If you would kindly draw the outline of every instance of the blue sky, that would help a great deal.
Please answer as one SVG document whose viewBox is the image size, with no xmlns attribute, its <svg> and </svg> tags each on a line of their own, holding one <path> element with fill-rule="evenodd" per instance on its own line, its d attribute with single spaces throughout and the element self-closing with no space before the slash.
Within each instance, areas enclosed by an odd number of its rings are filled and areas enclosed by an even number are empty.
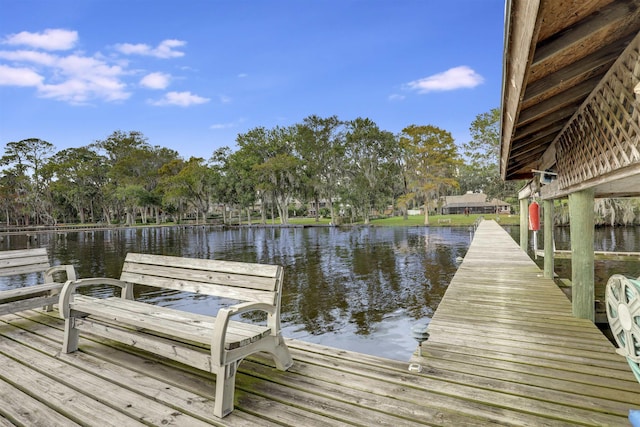
<svg viewBox="0 0 640 427">
<path fill-rule="evenodd" d="M 141 131 L 152 144 L 176 149 L 182 157 L 198 156 L 208 159 L 216 148 L 235 145 L 236 135 L 258 127 L 292 126 L 313 113 L 322 117 L 336 115 L 344 121 L 367 116 L 385 130 L 396 133 L 409 124 L 434 125 L 451 132 L 459 145 L 470 139 L 468 129 L 475 116 L 500 105 L 504 11 L 504 0 L 183 0 L 0 0 L 0 145 L 29 138 L 39 138 L 55 144 L 56 149 L 85 146 L 116 131 Z"/>
</svg>

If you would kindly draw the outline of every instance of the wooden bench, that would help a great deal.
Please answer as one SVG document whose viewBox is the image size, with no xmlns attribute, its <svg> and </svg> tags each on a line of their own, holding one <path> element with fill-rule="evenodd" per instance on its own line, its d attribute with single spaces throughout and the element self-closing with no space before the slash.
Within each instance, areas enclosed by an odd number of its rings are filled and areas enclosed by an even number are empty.
<svg viewBox="0 0 640 427">
<path fill-rule="evenodd" d="M 46 248 L 0 251 L 0 276 L 16 276 L 24 274 L 37 273 L 42 274 L 42 282 L 34 285 L 0 291 L 0 315 L 41 307 L 50 312 L 54 303 L 58 303 L 58 294 L 63 286 L 65 280 L 76 280 L 76 275 L 74 267 L 70 265 L 51 266 L 47 254 Z M 53 275 L 59 272 L 64 272 L 67 277 L 57 282 Z"/>
<path fill-rule="evenodd" d="M 294 363 L 281 334 L 280 321 L 280 307 L 283 273 L 281 266 L 129 253 L 126 257 L 120 279 L 92 278 L 66 282 L 61 293 L 59 307 L 61 317 L 65 319 L 64 354 L 78 349 L 78 332 L 82 330 L 145 350 L 164 357 L 216 374 L 214 415 L 221 418 L 232 412 L 236 370 L 239 364 L 246 356 L 263 351 L 271 353 L 278 369 L 286 370 Z M 176 309 L 157 306 L 133 299 L 133 285 L 140 285 L 221 297 L 240 302 L 208 315 L 195 314 Z M 78 287 L 113 285 L 120 288 L 120 297 L 95 298 L 75 293 Z M 257 310 L 267 313 L 265 326 L 230 317 Z"/>
</svg>

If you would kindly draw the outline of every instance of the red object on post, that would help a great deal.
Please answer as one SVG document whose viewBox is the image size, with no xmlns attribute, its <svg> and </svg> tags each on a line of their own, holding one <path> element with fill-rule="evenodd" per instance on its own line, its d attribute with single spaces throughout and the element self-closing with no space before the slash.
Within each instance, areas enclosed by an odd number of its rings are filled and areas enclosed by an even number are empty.
<svg viewBox="0 0 640 427">
<path fill-rule="evenodd" d="M 540 230 L 540 226 L 539 207 L 538 203 L 534 201 L 534 202 L 530 204 L 529 209 L 529 229 L 533 231 L 537 231 Z"/>
</svg>

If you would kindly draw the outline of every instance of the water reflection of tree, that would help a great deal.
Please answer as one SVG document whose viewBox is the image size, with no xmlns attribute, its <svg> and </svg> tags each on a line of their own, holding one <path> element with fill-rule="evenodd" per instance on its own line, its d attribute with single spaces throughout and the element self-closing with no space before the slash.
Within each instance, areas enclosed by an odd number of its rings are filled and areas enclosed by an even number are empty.
<svg viewBox="0 0 640 427">
<path fill-rule="evenodd" d="M 306 243 L 306 257 L 304 261 L 287 265 L 286 288 L 283 298 L 283 319 L 284 323 L 301 324 L 308 333 L 317 334 L 336 331 L 348 324 L 354 324 L 356 334 L 369 335 L 374 331 L 377 325 L 387 317 L 400 310 L 415 318 L 421 318 L 432 314 L 455 270 L 455 257 L 460 255 L 459 250 L 466 251 L 466 242 L 449 247 L 442 239 L 438 247 L 428 247 L 423 238 L 424 231 L 409 232 L 405 229 L 375 229 L 363 228 L 342 232 L 335 232 L 331 235 L 316 233 L 310 234 Z"/>
</svg>

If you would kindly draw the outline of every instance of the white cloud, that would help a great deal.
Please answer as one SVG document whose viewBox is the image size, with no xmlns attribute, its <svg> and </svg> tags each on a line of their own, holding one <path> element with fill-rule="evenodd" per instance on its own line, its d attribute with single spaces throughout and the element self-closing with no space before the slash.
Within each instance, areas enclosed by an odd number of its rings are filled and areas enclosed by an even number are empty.
<svg viewBox="0 0 640 427">
<path fill-rule="evenodd" d="M 241 118 L 232 122 L 222 123 L 211 124 L 210 129 L 216 130 L 227 129 L 236 127 L 242 123 L 246 120 L 245 118 Z"/>
<path fill-rule="evenodd" d="M 105 56 L 99 52 L 88 54 L 79 51 L 65 52 L 60 51 L 74 48 L 79 41 L 77 32 L 63 29 L 48 29 L 41 32 L 22 32 L 4 37 L 0 36 L 0 46 L 4 47 L 0 52 L 0 86 L 35 87 L 37 96 L 78 105 L 101 101 L 109 102 L 126 100 L 132 96 L 131 88 L 140 87 L 163 90 L 169 86 L 173 78 L 169 73 L 134 70 L 124 55 Z M 137 54 L 163 58 L 181 57 L 185 54 L 179 49 L 187 44 L 183 40 L 167 39 L 153 47 L 142 44 L 125 44 L 116 46 L 120 52 L 128 54 Z M 205 103 L 211 100 L 186 92 L 171 92 L 152 104 L 186 106 Z M 229 102 L 230 98 L 221 95 L 220 102 Z"/>
<path fill-rule="evenodd" d="M 458 66 L 450 69 L 444 72 L 413 81 L 406 84 L 409 89 L 414 90 L 421 94 L 437 91 L 449 91 L 464 88 L 473 88 L 484 82 L 483 77 L 467 66 Z"/>
<path fill-rule="evenodd" d="M 183 107 L 200 104 L 206 103 L 210 101 L 210 99 L 199 96 L 187 91 L 188 92 L 170 92 L 165 95 L 162 99 L 155 101 L 150 102 L 152 105 L 159 106 L 175 105 Z"/>
<path fill-rule="evenodd" d="M 393 101 L 401 101 L 405 99 L 406 98 L 404 95 L 396 94 L 391 94 L 390 96 L 389 94 L 388 100 Z"/>
<path fill-rule="evenodd" d="M 58 58 L 58 56 L 47 53 L 30 50 L 19 50 L 17 51 L 0 51 L 0 59 L 5 59 L 16 62 L 27 62 L 39 65 L 50 66 L 54 66 Z"/>
<path fill-rule="evenodd" d="M 232 100 L 232 98 L 228 96 L 224 95 L 219 95 L 218 97 L 221 103 L 226 104 L 231 102 Z"/>
<path fill-rule="evenodd" d="M 71 49 L 75 46 L 78 39 L 78 35 L 77 31 L 73 31 L 61 29 L 47 29 L 40 33 L 33 33 L 24 31 L 19 33 L 10 35 L 5 38 L 2 43 L 12 45 L 25 45 L 34 48 L 48 50 L 66 50 Z"/>
<path fill-rule="evenodd" d="M 51 98 L 64 101 L 78 105 L 85 104 L 96 98 L 100 98 L 109 101 L 119 101 L 127 99 L 131 96 L 131 93 L 125 91 L 126 85 L 118 80 L 101 77 L 97 77 L 92 79 L 81 78 L 70 78 L 59 84 L 46 84 L 39 87 L 39 91 L 42 97 L 47 98 Z"/>
<path fill-rule="evenodd" d="M 169 84 L 171 79 L 171 75 L 164 73 L 159 72 L 155 72 L 146 75 L 140 80 L 140 84 L 145 87 L 151 89 L 165 89 Z"/>
<path fill-rule="evenodd" d="M 239 78 L 244 78 L 248 77 L 248 74 L 246 73 L 241 73 L 236 76 Z"/>
<path fill-rule="evenodd" d="M 0 51 L 0 59 L 10 60 L 17 65 L 11 66 L 0 64 L 3 84 L 14 86 L 31 86 L 36 87 L 40 97 L 54 99 L 76 104 L 84 104 L 96 99 L 111 101 L 127 99 L 132 94 L 126 91 L 126 85 L 122 79 L 127 73 L 121 66 L 111 65 L 103 59 L 77 55 L 61 56 L 43 52 L 24 50 L 17 51 Z"/>
<path fill-rule="evenodd" d="M 39 86 L 44 78 L 34 71 L 28 68 L 14 68 L 0 64 L 0 85 L 13 86 Z"/>
<path fill-rule="evenodd" d="M 39 90 L 44 97 L 57 99 L 77 104 L 85 103 L 93 99 L 103 99 L 107 101 L 117 101 L 129 98 L 132 94 L 126 91 L 126 85 L 121 78 L 127 73 L 120 66 L 110 65 L 102 60 L 83 56 L 72 55 L 59 58 L 55 66 L 55 71 L 63 80 L 62 82 L 43 85 Z"/>
<path fill-rule="evenodd" d="M 174 50 L 187 44 L 182 40 L 169 39 L 163 41 L 157 46 L 154 48 L 146 44 L 132 44 L 128 43 L 118 44 L 114 47 L 121 53 L 128 55 L 136 55 L 151 56 L 164 59 L 169 58 L 181 57 L 184 56 L 184 52 Z"/>
<path fill-rule="evenodd" d="M 235 126 L 235 123 L 233 122 L 229 122 L 227 123 L 220 123 L 214 124 L 210 126 L 210 129 L 216 130 L 225 129 L 231 128 Z"/>
</svg>

